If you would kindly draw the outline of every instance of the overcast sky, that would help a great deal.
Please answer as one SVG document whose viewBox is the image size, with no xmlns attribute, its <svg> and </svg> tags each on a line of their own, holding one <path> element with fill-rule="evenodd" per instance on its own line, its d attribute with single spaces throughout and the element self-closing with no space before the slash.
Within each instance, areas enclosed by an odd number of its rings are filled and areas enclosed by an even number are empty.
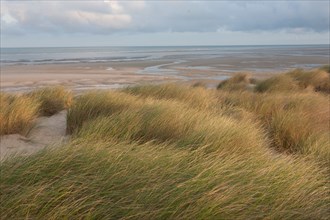
<svg viewBox="0 0 330 220">
<path fill-rule="evenodd" d="M 329 1 L 300 1 L 296 0 L 286 1 L 175 1 L 119 1 L 97 0 L 89 1 L 83 0 L 77 1 L 5 1 L 1 0 L 1 47 L 10 47 L 55 46 L 118 46 L 151 45 L 249 45 L 276 44 L 329 44 Z"/>
</svg>

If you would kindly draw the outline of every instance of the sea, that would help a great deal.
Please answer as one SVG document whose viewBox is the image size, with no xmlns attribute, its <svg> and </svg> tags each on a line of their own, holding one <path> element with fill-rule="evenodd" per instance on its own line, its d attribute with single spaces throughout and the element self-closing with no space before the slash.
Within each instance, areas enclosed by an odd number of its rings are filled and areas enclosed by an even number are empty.
<svg viewBox="0 0 330 220">
<path fill-rule="evenodd" d="M 162 46 L 108 47 L 54 47 L 32 48 L 1 48 L 1 57 L 0 62 L 1 66 L 12 65 L 32 65 L 53 64 L 76 63 L 101 63 L 110 61 L 115 62 L 140 61 L 157 60 L 180 60 L 181 62 L 200 59 L 211 59 L 216 58 L 220 60 L 230 57 L 237 59 L 241 67 L 247 59 L 251 63 L 261 60 L 268 62 L 280 59 L 280 58 L 287 57 L 291 59 L 290 66 L 284 66 L 285 68 L 292 67 L 310 68 L 320 66 L 318 65 L 326 64 L 329 59 L 329 45 L 273 45 L 263 46 L 258 45 L 252 46 Z M 310 62 L 294 62 L 295 58 L 300 59 L 304 57 Z"/>
</svg>

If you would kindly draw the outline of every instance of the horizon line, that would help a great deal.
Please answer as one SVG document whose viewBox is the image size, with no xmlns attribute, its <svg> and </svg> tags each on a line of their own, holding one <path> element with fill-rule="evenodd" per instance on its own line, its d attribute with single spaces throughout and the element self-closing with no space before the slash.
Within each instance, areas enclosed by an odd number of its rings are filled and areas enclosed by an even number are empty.
<svg viewBox="0 0 330 220">
<path fill-rule="evenodd" d="M 315 46 L 320 45 L 318 46 L 324 45 L 328 45 L 330 48 L 330 44 L 235 44 L 229 45 L 230 44 L 226 45 L 120 45 L 116 46 L 112 45 L 101 46 L 99 45 L 95 46 L 91 45 L 83 46 L 84 45 L 78 46 L 32 46 L 24 47 L 26 46 L 20 47 L 4 47 L 0 46 L 1 49 L 7 49 L 26 48 L 69 48 L 98 47 L 213 47 L 211 46 L 218 47 L 225 47 L 244 46 Z"/>
</svg>

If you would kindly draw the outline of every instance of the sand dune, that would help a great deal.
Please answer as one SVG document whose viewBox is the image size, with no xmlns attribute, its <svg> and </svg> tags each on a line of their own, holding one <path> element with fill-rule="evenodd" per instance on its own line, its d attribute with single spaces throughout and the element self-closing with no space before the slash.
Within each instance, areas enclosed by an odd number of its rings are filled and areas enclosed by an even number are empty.
<svg viewBox="0 0 330 220">
<path fill-rule="evenodd" d="M 8 157 L 16 154 L 23 155 L 28 155 L 38 151 L 48 146 L 55 146 L 66 141 L 69 138 L 66 135 L 66 111 L 62 111 L 50 117 L 40 117 L 36 120 L 35 125 L 28 134 L 27 137 L 17 134 L 13 134 L 1 136 L 0 151 L 0 159 L 2 160 Z"/>
</svg>

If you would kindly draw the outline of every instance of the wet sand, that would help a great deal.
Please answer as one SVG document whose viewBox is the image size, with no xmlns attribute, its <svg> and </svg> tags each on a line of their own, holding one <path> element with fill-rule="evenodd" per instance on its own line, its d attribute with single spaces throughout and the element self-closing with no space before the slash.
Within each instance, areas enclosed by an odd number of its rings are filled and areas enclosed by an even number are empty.
<svg viewBox="0 0 330 220">
<path fill-rule="evenodd" d="M 17 91 L 24 91 L 30 88 L 34 88 L 51 85 L 62 85 L 74 90 L 82 90 L 92 88 L 116 88 L 126 85 L 159 81 L 164 80 L 170 81 L 175 79 L 173 77 L 148 74 L 137 74 L 138 70 L 143 70 L 147 65 L 142 63 L 134 64 L 134 63 L 122 65 L 118 64 L 115 66 L 111 63 L 83 63 L 79 64 L 54 64 L 32 65 L 19 65 L 5 66 L 1 67 L 1 90 L 10 92 Z M 155 65 L 159 63 L 158 61 Z"/>
<path fill-rule="evenodd" d="M 124 86 L 145 83 L 180 82 L 191 82 L 202 81 L 211 87 L 237 72 L 249 72 L 253 77 L 260 78 L 268 77 L 274 74 L 292 69 L 296 67 L 306 67 L 310 68 L 320 66 L 328 63 L 328 57 L 298 56 L 293 57 L 289 56 L 267 57 L 255 59 L 251 54 L 251 57 L 242 58 L 233 56 L 203 59 L 195 59 L 183 60 L 171 58 L 156 60 L 134 61 L 117 62 L 113 61 L 96 63 L 76 63 L 54 64 L 26 65 L 9 65 L 1 66 L 1 91 L 8 92 L 14 92 L 27 91 L 36 88 L 51 85 L 63 85 L 74 91 L 81 91 L 91 89 L 104 89 L 119 88 Z"/>
<path fill-rule="evenodd" d="M 283 56 L 268 58 L 259 58 L 247 57 L 242 60 L 242 57 L 228 56 L 229 57 L 202 59 L 191 59 L 187 60 L 175 59 L 170 59 L 116 62 L 112 61 L 107 62 L 91 63 L 44 64 L 36 65 L 11 65 L 1 66 L 1 91 L 6 92 L 23 92 L 32 90 L 39 87 L 54 85 L 62 85 L 72 90 L 77 93 L 92 89 L 112 89 L 132 85 L 146 83 L 155 83 L 172 82 L 189 83 L 202 82 L 210 87 L 215 87 L 221 80 L 225 80 L 233 74 L 239 72 L 246 72 L 257 78 L 264 78 L 298 67 L 306 67 L 311 68 L 328 64 L 328 57 L 307 57 L 301 56 L 297 57 Z M 56 115 L 49 117 L 41 117 L 36 120 L 36 125 L 29 133 L 26 137 L 16 134 L 0 136 L 0 160 L 14 154 L 21 154 L 25 155 L 33 153 L 42 149 L 46 146 L 54 146 L 57 144 L 65 142 L 68 138 L 65 133 L 66 125 L 66 112 L 64 111 Z"/>
</svg>

